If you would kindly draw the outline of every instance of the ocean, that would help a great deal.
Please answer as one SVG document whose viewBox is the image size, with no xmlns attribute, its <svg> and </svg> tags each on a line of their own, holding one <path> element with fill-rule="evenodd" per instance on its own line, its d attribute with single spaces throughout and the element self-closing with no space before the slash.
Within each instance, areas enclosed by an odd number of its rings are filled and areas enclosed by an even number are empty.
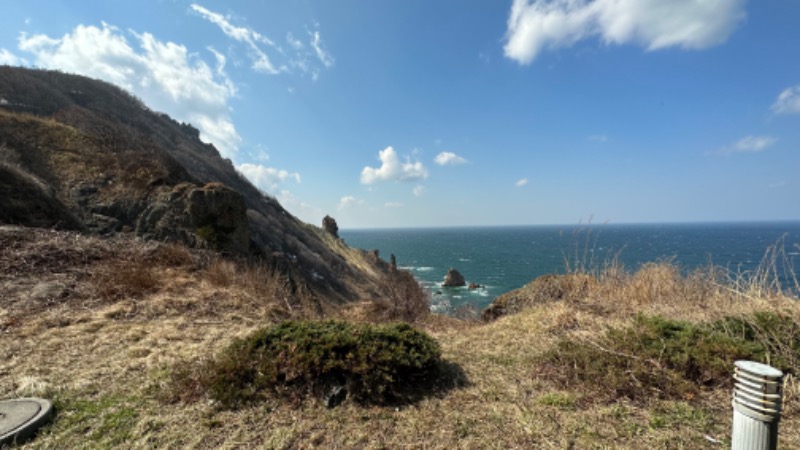
<svg viewBox="0 0 800 450">
<path fill-rule="evenodd" d="M 410 270 L 430 294 L 432 310 L 446 312 L 465 305 L 484 308 L 496 297 L 524 285 L 541 275 L 552 273 L 565 273 L 568 266 L 582 265 L 586 269 L 601 267 L 615 257 L 630 272 L 646 263 L 668 260 L 687 272 L 710 264 L 740 272 L 756 270 L 769 248 L 776 245 L 783 250 L 780 274 L 782 283 L 789 288 L 794 287 L 792 272 L 800 275 L 800 222 L 759 223 L 640 224 L 570 225 L 393 229 L 360 229 L 340 230 L 340 235 L 349 246 L 369 250 L 378 249 L 382 258 L 388 261 L 391 253 L 396 256 L 398 266 Z M 443 288 L 441 284 L 449 268 L 456 268 L 470 282 L 481 285 L 481 289 Z"/>
</svg>

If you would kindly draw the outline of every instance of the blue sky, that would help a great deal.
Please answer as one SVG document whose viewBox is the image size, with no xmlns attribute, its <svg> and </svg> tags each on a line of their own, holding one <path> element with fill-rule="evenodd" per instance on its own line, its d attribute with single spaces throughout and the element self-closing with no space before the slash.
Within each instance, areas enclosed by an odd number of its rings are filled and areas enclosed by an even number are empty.
<svg viewBox="0 0 800 450">
<path fill-rule="evenodd" d="M 262 190 L 278 198 L 291 213 L 316 225 L 329 213 L 345 228 L 576 223 L 589 220 L 614 223 L 800 219 L 800 2 L 793 0 L 663 0 L 354 1 L 107 1 L 65 1 L 5 2 L 0 20 L 0 63 L 53 68 L 103 79 L 124 86 L 155 109 L 192 124 Z"/>
</svg>

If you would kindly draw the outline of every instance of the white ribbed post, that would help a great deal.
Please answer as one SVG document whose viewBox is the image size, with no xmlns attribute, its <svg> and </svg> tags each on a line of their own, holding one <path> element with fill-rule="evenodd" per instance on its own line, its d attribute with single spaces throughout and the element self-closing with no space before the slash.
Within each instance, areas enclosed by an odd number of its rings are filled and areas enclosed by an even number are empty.
<svg viewBox="0 0 800 450">
<path fill-rule="evenodd" d="M 733 401 L 733 415 L 732 450 L 773 450 L 777 449 L 778 427 L 781 414 L 783 373 L 779 370 L 764 364 L 748 361 L 735 361 Z"/>
</svg>

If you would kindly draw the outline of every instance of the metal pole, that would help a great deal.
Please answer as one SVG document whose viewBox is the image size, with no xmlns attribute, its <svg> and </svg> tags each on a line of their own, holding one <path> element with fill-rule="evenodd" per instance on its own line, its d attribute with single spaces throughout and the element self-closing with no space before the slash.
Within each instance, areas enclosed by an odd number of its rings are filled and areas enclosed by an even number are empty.
<svg viewBox="0 0 800 450">
<path fill-rule="evenodd" d="M 783 372 L 768 365 L 750 361 L 735 361 L 733 401 L 733 415 L 732 450 L 773 450 L 777 449 L 778 429 L 781 413 L 782 398 Z"/>
</svg>

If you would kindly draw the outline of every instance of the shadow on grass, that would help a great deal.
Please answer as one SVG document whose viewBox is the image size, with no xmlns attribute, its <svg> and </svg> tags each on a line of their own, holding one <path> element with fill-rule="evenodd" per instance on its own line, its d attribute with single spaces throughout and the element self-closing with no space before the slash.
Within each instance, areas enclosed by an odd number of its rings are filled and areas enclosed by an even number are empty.
<svg viewBox="0 0 800 450">
<path fill-rule="evenodd" d="M 435 369 L 425 376 L 416 378 L 406 385 L 398 387 L 395 396 L 377 404 L 384 406 L 409 406 L 428 398 L 435 398 L 440 399 L 444 398 L 453 390 L 469 387 L 471 383 L 465 371 L 456 363 L 442 359 L 437 362 Z M 359 401 L 358 404 L 374 404 L 374 402 L 364 401 Z"/>
</svg>

